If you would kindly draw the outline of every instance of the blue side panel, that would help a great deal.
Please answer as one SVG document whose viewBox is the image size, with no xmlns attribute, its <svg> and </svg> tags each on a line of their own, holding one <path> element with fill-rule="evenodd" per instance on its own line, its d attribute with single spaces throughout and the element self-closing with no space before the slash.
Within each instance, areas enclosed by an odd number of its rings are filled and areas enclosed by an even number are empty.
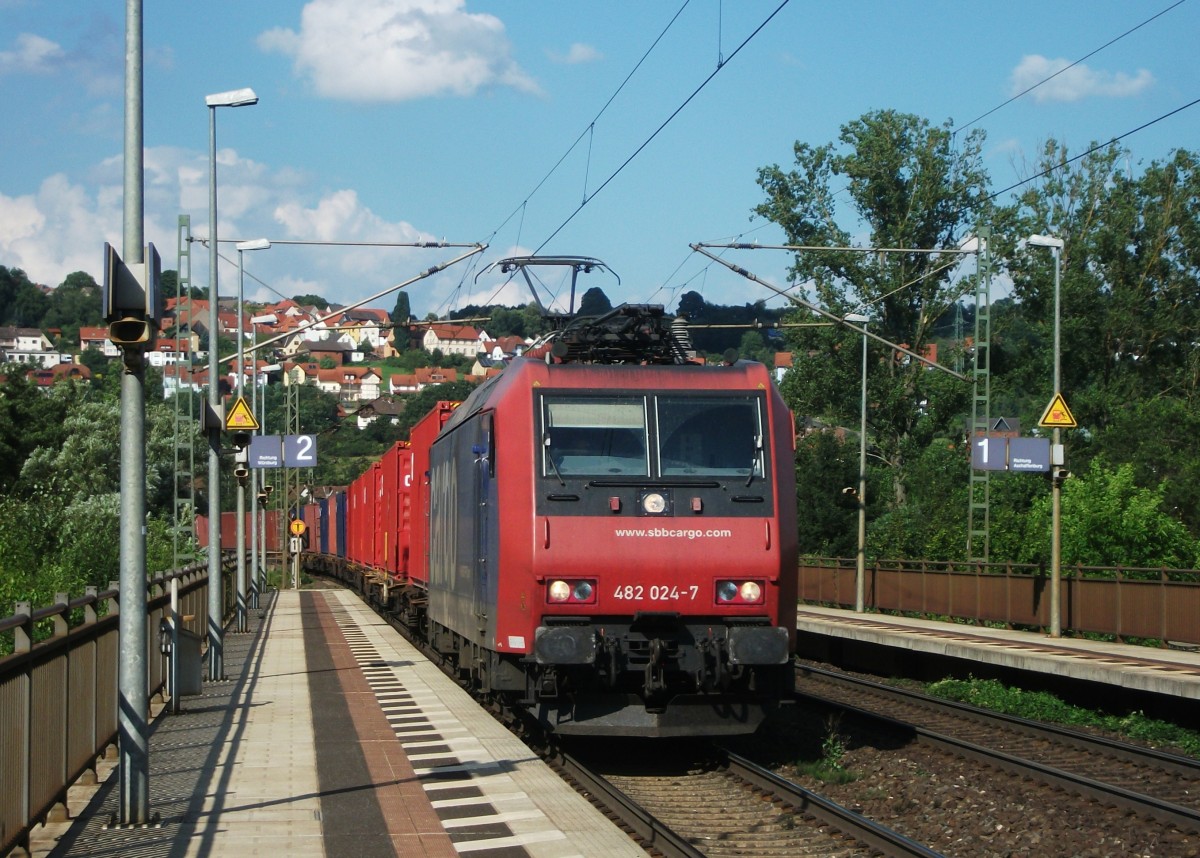
<svg viewBox="0 0 1200 858">
<path fill-rule="evenodd" d="M 329 533 L 330 527 L 329 502 L 329 498 L 320 498 L 319 503 L 320 537 L 319 542 L 319 550 L 321 554 L 329 554 Z"/>
</svg>

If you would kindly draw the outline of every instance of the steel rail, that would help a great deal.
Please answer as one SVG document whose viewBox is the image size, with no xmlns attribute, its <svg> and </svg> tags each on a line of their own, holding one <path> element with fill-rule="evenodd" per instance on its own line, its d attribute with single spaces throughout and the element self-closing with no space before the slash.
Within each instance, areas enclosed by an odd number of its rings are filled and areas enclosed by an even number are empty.
<svg viewBox="0 0 1200 858">
<path fill-rule="evenodd" d="M 593 801 L 636 837 L 646 848 L 669 858 L 704 858 L 704 853 L 694 847 L 604 778 L 593 772 L 573 757 L 560 752 L 550 764 L 560 770 L 560 774 L 574 782 L 578 788 L 591 794 Z"/>
<path fill-rule="evenodd" d="M 849 837 L 889 858 L 941 858 L 942 854 L 899 833 L 888 827 L 848 809 L 779 776 L 773 772 L 743 757 L 723 749 L 728 772 L 766 793 L 829 825 Z"/>
<path fill-rule="evenodd" d="M 798 691 L 797 695 L 850 712 L 896 729 L 911 730 L 922 743 L 1024 777 L 1031 777 L 1073 793 L 1140 813 L 1188 831 L 1200 832 L 1200 812 L 1180 805 L 1109 783 L 1023 758 L 928 729 L 918 724 L 884 715 L 849 704 Z M 1081 750 L 1115 756 L 1124 761 L 1159 767 L 1171 772 L 1200 777 L 1200 766 L 1183 757 L 1072 731 L 1064 728 L 984 710 L 957 702 L 944 701 L 887 685 L 805 666 L 803 670 L 819 675 L 824 680 L 851 687 L 864 687 L 876 692 L 902 698 L 927 708 L 957 717 L 1014 730 L 1056 743 L 1067 743 Z"/>
</svg>

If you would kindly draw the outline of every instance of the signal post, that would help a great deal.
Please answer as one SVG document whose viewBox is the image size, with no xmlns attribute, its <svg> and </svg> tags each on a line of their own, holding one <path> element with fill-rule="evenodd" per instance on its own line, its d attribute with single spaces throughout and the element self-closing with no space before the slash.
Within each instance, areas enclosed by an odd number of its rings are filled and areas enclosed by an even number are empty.
<svg viewBox="0 0 1200 858">
<path fill-rule="evenodd" d="M 251 433 L 261 427 L 243 397 L 239 396 L 226 416 L 225 429 L 233 433 L 234 455 L 235 459 L 234 474 L 238 484 L 236 532 L 237 559 L 236 596 L 236 630 L 243 633 L 248 630 L 247 613 L 248 603 L 246 561 L 246 487 L 249 475 L 247 448 L 250 442 Z"/>
</svg>

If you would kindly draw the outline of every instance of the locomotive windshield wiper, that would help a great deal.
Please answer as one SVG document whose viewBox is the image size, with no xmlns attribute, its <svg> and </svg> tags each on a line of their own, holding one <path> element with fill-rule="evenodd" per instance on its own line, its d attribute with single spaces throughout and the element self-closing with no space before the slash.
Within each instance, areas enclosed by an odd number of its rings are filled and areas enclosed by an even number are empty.
<svg viewBox="0 0 1200 858">
<path fill-rule="evenodd" d="M 565 487 L 567 485 L 560 472 L 553 455 L 550 450 L 551 442 L 549 433 L 545 433 L 543 440 L 543 444 L 546 449 L 546 456 L 550 463 L 553 470 L 561 485 Z"/>
<path fill-rule="evenodd" d="M 758 464 L 759 459 L 762 449 L 762 436 L 756 434 L 753 454 L 748 476 L 745 486 L 748 487 L 752 484 L 754 478 L 756 465 Z"/>
</svg>

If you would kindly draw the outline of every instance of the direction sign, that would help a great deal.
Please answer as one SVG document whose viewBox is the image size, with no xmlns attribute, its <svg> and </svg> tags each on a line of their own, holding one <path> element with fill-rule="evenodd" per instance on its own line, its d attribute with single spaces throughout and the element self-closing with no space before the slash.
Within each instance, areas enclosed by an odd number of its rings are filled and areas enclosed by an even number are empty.
<svg viewBox="0 0 1200 858">
<path fill-rule="evenodd" d="M 1049 428 L 1077 428 L 1077 423 L 1061 394 L 1057 392 L 1054 397 L 1044 411 L 1038 425 Z"/>
<path fill-rule="evenodd" d="M 1021 437 L 1009 439 L 1008 456 L 1009 470 L 1015 472 L 1046 472 L 1050 470 L 1050 442 L 1048 438 Z"/>
<path fill-rule="evenodd" d="M 316 448 L 317 435 L 288 435 L 283 437 L 284 465 L 288 467 L 316 467 L 317 463 Z"/>
<path fill-rule="evenodd" d="M 283 466 L 282 441 L 281 436 L 277 435 L 251 436 L 248 451 L 248 464 L 250 468 L 261 469 L 278 468 Z"/>
<path fill-rule="evenodd" d="M 260 427 L 244 398 L 239 396 L 225 419 L 225 431 L 257 431 Z"/>
</svg>

